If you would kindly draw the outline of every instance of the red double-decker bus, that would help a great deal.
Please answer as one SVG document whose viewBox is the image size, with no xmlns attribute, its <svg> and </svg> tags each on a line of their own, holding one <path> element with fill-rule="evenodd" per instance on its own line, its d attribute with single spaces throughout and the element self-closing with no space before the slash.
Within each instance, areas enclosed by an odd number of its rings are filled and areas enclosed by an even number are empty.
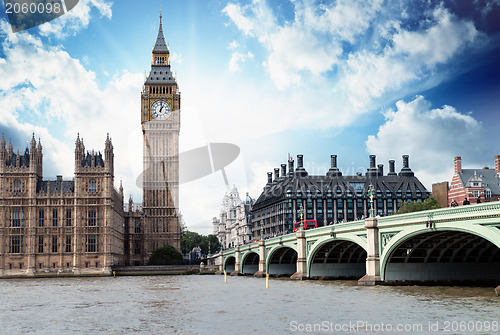
<svg viewBox="0 0 500 335">
<path fill-rule="evenodd" d="M 293 228 L 293 230 L 294 232 L 300 228 L 301 228 L 301 224 L 303 223 L 304 230 L 315 228 L 317 228 L 317 224 L 316 220 L 304 220 L 294 223 Z"/>
</svg>

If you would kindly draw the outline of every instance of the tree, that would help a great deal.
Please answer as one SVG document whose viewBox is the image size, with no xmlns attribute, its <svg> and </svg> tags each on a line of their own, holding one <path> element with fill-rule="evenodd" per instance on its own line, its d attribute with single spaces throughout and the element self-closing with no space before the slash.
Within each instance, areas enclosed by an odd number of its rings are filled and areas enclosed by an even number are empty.
<svg viewBox="0 0 500 335">
<path fill-rule="evenodd" d="M 191 232 L 186 230 L 181 236 L 181 241 L 180 239 L 181 247 L 181 252 L 184 254 L 189 252 L 195 247 L 201 247 L 201 253 L 205 255 L 209 253 L 209 252 L 214 253 L 219 250 L 220 244 L 216 236 L 211 234 L 207 236 L 199 234 L 195 232 Z"/>
<path fill-rule="evenodd" d="M 410 202 L 403 202 L 402 206 L 399 209 L 396 214 L 401 214 L 420 211 L 436 209 L 441 208 L 438 203 L 436 199 L 432 197 L 430 197 L 421 202 L 416 201 Z"/>
<path fill-rule="evenodd" d="M 184 260 L 182 254 L 177 251 L 173 246 L 169 245 L 165 245 L 164 247 L 161 247 L 155 250 L 149 259 L 149 263 L 152 265 L 169 265 L 182 264 Z"/>
<path fill-rule="evenodd" d="M 184 254 L 189 252 L 195 247 L 200 246 L 201 248 L 202 240 L 202 236 L 199 234 L 195 232 L 191 232 L 186 230 L 182 235 L 180 240 L 181 248 L 181 252 Z"/>
</svg>

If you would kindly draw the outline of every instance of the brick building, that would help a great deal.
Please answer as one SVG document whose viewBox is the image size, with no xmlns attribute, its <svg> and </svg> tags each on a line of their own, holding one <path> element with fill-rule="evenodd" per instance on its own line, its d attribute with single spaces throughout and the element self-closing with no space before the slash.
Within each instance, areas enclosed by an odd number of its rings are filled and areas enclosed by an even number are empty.
<svg viewBox="0 0 500 335">
<path fill-rule="evenodd" d="M 462 159 L 458 156 L 454 158 L 454 173 L 448 194 L 448 207 L 454 199 L 460 206 L 466 197 L 470 203 L 484 202 L 497 201 L 500 197 L 500 155 L 496 155 L 494 159 L 494 169 L 487 167 L 472 169 L 462 169 Z"/>
</svg>

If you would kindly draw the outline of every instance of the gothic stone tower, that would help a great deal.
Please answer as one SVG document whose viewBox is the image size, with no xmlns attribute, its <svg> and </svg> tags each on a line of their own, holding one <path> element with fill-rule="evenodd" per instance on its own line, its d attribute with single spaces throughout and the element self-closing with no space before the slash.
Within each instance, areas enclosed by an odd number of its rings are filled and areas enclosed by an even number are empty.
<svg viewBox="0 0 500 335">
<path fill-rule="evenodd" d="M 179 195 L 179 142 L 180 120 L 180 93 L 175 79 L 171 71 L 169 60 L 170 53 L 163 34 L 161 16 L 158 35 L 152 51 L 151 71 L 145 81 L 141 97 L 141 122 L 143 134 L 143 194 L 144 226 L 144 255 L 146 259 L 150 256 L 155 249 L 170 244 L 180 251 L 180 229 L 178 213 Z"/>
</svg>

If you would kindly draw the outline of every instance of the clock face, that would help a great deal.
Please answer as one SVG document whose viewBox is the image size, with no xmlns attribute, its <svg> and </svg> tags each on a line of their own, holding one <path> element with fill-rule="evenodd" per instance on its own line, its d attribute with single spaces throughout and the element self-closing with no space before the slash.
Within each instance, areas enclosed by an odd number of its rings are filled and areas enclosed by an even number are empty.
<svg viewBox="0 0 500 335">
<path fill-rule="evenodd" d="M 171 112 L 171 108 L 167 101 L 160 100 L 156 100 L 151 106 L 151 115 L 155 118 L 159 120 L 163 120 L 166 119 L 170 116 Z"/>
</svg>

